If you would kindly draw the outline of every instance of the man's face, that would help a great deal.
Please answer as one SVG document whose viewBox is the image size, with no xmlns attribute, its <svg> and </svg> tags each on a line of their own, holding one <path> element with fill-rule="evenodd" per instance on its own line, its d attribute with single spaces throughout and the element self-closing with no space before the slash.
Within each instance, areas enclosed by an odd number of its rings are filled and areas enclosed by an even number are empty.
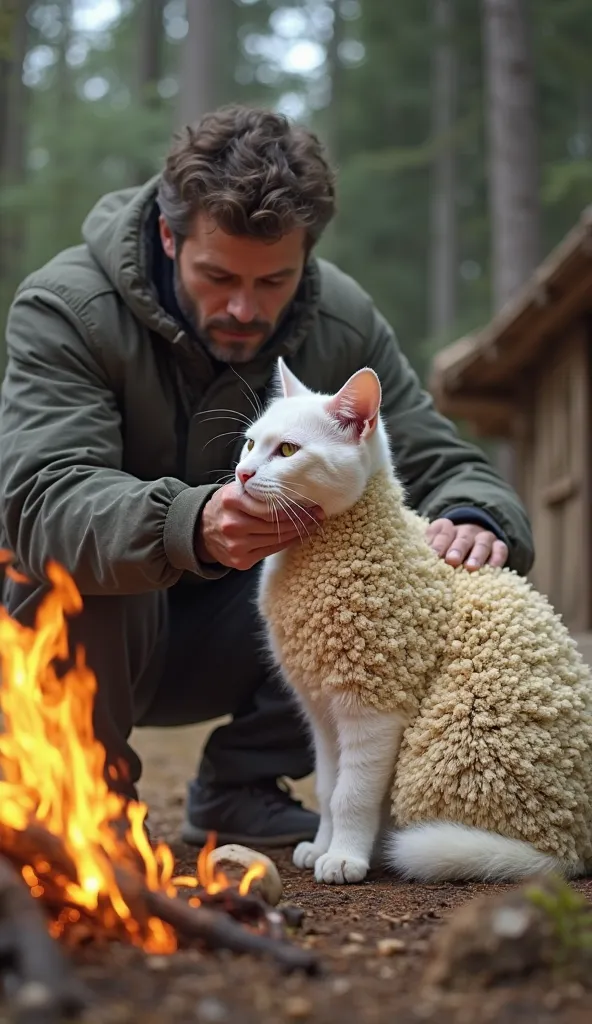
<svg viewBox="0 0 592 1024">
<path fill-rule="evenodd" d="M 273 242 L 228 234 L 219 228 L 214 220 L 200 213 L 195 220 L 191 234 L 183 241 L 180 251 L 176 250 L 174 238 L 162 215 L 160 219 L 160 235 L 164 251 L 175 263 L 175 291 L 180 308 L 212 356 L 218 360 L 229 363 L 247 362 L 253 357 L 272 334 L 286 308 L 294 297 L 302 275 L 306 254 L 305 229 L 295 229 Z"/>
</svg>

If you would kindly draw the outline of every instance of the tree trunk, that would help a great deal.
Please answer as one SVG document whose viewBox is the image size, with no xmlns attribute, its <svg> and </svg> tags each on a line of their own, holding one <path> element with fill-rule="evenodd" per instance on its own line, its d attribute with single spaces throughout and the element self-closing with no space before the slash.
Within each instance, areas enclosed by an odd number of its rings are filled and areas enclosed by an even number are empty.
<svg viewBox="0 0 592 1024">
<path fill-rule="evenodd" d="M 177 114 L 178 128 L 193 123 L 206 113 L 214 109 L 218 102 L 218 20 L 220 15 L 217 9 L 222 0 L 187 0 L 186 10 L 189 29 L 182 48 L 180 75 L 179 100 Z"/>
<path fill-rule="evenodd" d="M 71 143 L 68 134 L 68 112 L 71 108 L 72 84 L 70 69 L 67 62 L 67 55 L 72 35 L 73 0 L 61 0 L 59 5 L 61 29 L 57 42 L 57 53 L 55 95 L 55 132 L 51 155 L 55 188 L 52 215 L 54 226 L 53 232 L 56 242 L 65 235 L 64 226 L 68 224 L 71 199 L 72 180 L 69 171 L 69 151 Z"/>
<path fill-rule="evenodd" d="M 455 0 L 432 0 L 432 20 L 435 36 L 432 64 L 432 139 L 437 148 L 432 170 L 430 226 L 429 328 L 431 337 L 445 337 L 454 326 L 457 313 L 457 266 L 456 159 L 453 131 L 456 118 L 457 96 L 457 55 L 452 37 Z"/>
<path fill-rule="evenodd" d="M 342 113 L 345 69 L 339 57 L 339 50 L 345 36 L 345 24 L 339 10 L 339 3 L 334 0 L 333 4 L 334 18 L 332 35 L 327 47 L 327 69 L 331 83 L 331 97 L 329 106 L 324 111 L 324 136 L 331 159 L 335 164 L 339 161 L 341 154 L 341 134 L 343 130 L 343 117 Z"/>
<path fill-rule="evenodd" d="M 23 184 L 26 173 L 26 147 L 27 135 L 28 91 L 23 82 L 23 64 L 27 50 L 28 37 L 27 4 L 17 4 L 12 13 L 12 20 L 6 21 L 8 44 L 2 54 L 2 68 L 0 72 L 3 90 L 0 100 L 0 182 L 4 188 Z M 21 263 L 24 244 L 24 227 L 23 218 L 19 210 L 2 210 L 0 237 L 0 277 L 4 290 L 10 293 L 21 277 Z"/>
<path fill-rule="evenodd" d="M 158 103 L 157 87 L 161 72 L 162 41 L 164 32 L 163 25 L 163 18 L 164 0 L 143 0 L 138 9 L 139 22 L 139 88 L 140 100 L 145 106 L 152 107 Z"/>
<path fill-rule="evenodd" d="M 137 10 L 139 43 L 138 52 L 138 98 L 140 106 L 149 111 L 158 109 L 161 101 L 158 92 L 158 85 L 162 72 L 162 44 L 164 35 L 163 20 L 163 12 L 166 0 L 143 0 Z M 135 163 L 134 178 L 140 185 L 153 174 L 153 166 L 140 153 Z"/>
<path fill-rule="evenodd" d="M 483 22 L 485 65 L 488 97 L 489 169 L 490 208 L 492 239 L 492 280 L 494 309 L 499 310 L 536 268 L 540 258 L 540 211 L 538 153 L 535 113 L 535 91 L 530 34 L 525 0 L 483 0 Z"/>
</svg>

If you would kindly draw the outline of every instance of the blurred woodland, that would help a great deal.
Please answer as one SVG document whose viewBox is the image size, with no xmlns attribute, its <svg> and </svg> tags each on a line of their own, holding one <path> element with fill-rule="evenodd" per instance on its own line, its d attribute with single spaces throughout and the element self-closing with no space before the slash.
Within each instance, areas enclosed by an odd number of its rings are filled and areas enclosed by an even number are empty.
<svg viewBox="0 0 592 1024">
<path fill-rule="evenodd" d="M 445 343 L 487 320 L 572 225 L 592 195 L 592 11 L 589 0 L 301 0 L 0 0 L 0 321 L 21 278 L 65 246 L 78 243 L 83 216 L 102 193 L 140 182 L 158 170 L 175 128 L 223 102 L 236 101 L 273 106 L 313 126 L 326 141 L 339 172 L 339 216 L 319 249 L 360 281 L 392 323 L 407 354 L 423 377 L 432 354 Z"/>
</svg>

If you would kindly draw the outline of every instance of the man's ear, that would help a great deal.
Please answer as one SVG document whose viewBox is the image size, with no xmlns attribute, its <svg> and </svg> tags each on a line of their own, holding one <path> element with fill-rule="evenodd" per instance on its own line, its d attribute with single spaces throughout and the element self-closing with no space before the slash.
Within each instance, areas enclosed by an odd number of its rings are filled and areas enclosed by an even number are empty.
<svg viewBox="0 0 592 1024">
<path fill-rule="evenodd" d="M 166 255 L 172 260 L 174 260 L 176 255 L 176 248 L 174 236 L 167 222 L 162 214 L 159 217 L 159 230 L 162 247 Z"/>
</svg>

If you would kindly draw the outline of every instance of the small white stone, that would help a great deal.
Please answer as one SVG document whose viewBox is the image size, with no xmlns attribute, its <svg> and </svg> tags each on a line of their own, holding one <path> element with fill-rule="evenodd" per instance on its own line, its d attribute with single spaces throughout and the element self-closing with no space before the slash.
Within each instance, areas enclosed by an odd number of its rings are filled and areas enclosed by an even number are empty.
<svg viewBox="0 0 592 1024">
<path fill-rule="evenodd" d="M 306 1019 L 311 1015 L 313 1008 L 311 1001 L 307 998 L 302 996 L 292 996 L 287 999 L 284 1005 L 284 1010 L 287 1017 L 295 1020 Z"/>
<path fill-rule="evenodd" d="M 209 1024 L 216 1024 L 228 1020 L 228 1012 L 226 1007 L 221 1001 L 214 997 L 205 997 L 197 1003 L 198 1019 Z"/>
<path fill-rule="evenodd" d="M 527 931 L 530 921 L 530 915 L 527 909 L 522 908 L 502 907 L 495 912 L 492 923 L 494 933 L 498 936 L 506 938 L 517 938 L 523 935 Z"/>
<path fill-rule="evenodd" d="M 146 965 L 149 970 L 156 972 L 161 972 L 168 969 L 170 962 L 169 958 L 157 955 L 153 955 L 146 958 Z"/>
<path fill-rule="evenodd" d="M 395 938 L 385 938 L 377 941 L 377 950 L 380 956 L 391 956 L 402 953 L 406 950 L 406 943 L 399 939 Z"/>
<path fill-rule="evenodd" d="M 16 993 L 15 1000 L 19 1007 L 26 1009 L 35 1009 L 47 1006 L 51 1003 L 52 998 L 50 989 L 42 983 L 30 981 L 24 984 Z"/>
<path fill-rule="evenodd" d="M 235 874 L 238 870 L 242 876 L 254 863 L 262 863 L 265 869 L 265 874 L 260 878 L 254 880 L 251 886 L 251 891 L 255 894 L 259 894 L 270 906 L 276 906 L 280 901 L 283 889 L 281 879 L 275 863 L 266 855 L 250 848 L 236 844 L 227 844 L 213 850 L 210 855 L 210 862 L 224 871 Z"/>
<path fill-rule="evenodd" d="M 341 947 L 340 951 L 341 955 L 346 957 L 359 955 L 365 952 L 365 951 L 362 945 L 358 943 L 349 943 Z"/>
</svg>

